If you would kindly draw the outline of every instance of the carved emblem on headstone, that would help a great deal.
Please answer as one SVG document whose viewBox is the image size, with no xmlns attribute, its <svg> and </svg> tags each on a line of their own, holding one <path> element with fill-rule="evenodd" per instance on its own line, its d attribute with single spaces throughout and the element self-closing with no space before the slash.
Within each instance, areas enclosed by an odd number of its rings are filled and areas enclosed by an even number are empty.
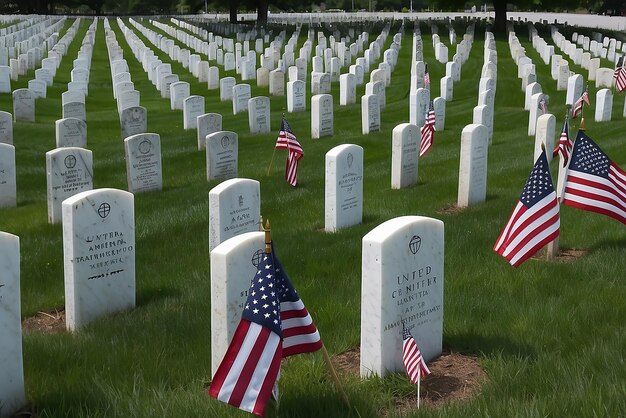
<svg viewBox="0 0 626 418">
<path fill-rule="evenodd" d="M 150 152 L 152 144 L 151 143 L 149 140 L 145 140 L 141 142 L 138 147 L 140 153 L 142 154 L 146 154 L 149 152 Z"/>
<path fill-rule="evenodd" d="M 223 136 L 221 140 L 221 145 L 225 150 L 230 144 L 230 138 L 227 136 Z"/>
<path fill-rule="evenodd" d="M 71 169 L 75 167 L 76 165 L 76 159 L 74 155 L 69 155 L 64 159 L 64 163 L 66 167 L 66 168 Z"/>
<path fill-rule="evenodd" d="M 411 253 L 415 255 L 419 250 L 421 246 L 421 237 L 416 235 L 414 235 L 411 239 L 408 246 Z"/>
<path fill-rule="evenodd" d="M 105 218 L 108 216 L 111 210 L 110 204 L 109 204 L 105 202 L 99 206 L 98 211 L 99 216 L 104 219 Z"/>
<path fill-rule="evenodd" d="M 240 195 L 238 199 L 239 207 L 243 207 L 244 203 L 244 199 L 242 195 Z"/>
<path fill-rule="evenodd" d="M 347 160 L 348 168 L 351 168 L 351 166 L 353 162 L 354 158 L 352 153 L 349 153 L 347 157 Z"/>
<path fill-rule="evenodd" d="M 251 262 L 257 268 L 263 258 L 264 252 L 262 249 L 259 249 L 253 254 Z"/>
</svg>

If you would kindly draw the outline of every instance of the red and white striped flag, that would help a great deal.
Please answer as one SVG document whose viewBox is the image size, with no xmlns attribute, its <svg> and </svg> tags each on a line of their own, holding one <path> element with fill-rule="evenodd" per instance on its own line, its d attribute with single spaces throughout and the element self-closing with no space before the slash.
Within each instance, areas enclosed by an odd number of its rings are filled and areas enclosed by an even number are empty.
<svg viewBox="0 0 626 418">
<path fill-rule="evenodd" d="M 410 332 L 403 323 L 403 362 L 408 376 L 413 384 L 417 383 L 419 379 L 426 377 L 431 373 L 424 360 L 419 348 Z"/>
<path fill-rule="evenodd" d="M 210 385 L 209 393 L 212 397 L 258 416 L 263 416 L 279 373 L 281 359 L 291 355 L 315 351 L 322 346 L 320 336 L 311 318 L 272 250 L 272 254 L 265 254 L 252 281 L 241 319 L 226 353 Z"/>
<path fill-rule="evenodd" d="M 297 185 L 297 179 L 298 163 L 304 154 L 301 146 L 285 118 L 283 118 L 276 144 L 276 148 L 283 149 L 287 149 L 288 153 L 286 165 L 285 179 L 290 185 L 295 186 Z"/>
<path fill-rule="evenodd" d="M 435 114 L 433 104 L 431 101 L 429 110 L 426 116 L 425 123 L 420 129 L 421 136 L 420 145 L 419 157 L 421 157 L 427 153 L 432 146 L 434 138 L 435 126 Z"/>
<path fill-rule="evenodd" d="M 424 88 L 425 88 L 429 89 L 430 83 L 430 78 L 428 70 L 428 66 L 429 65 L 425 64 L 425 70 L 423 80 L 424 84 Z"/>
<path fill-rule="evenodd" d="M 590 104 L 589 100 L 588 85 L 585 90 L 582 94 L 580 98 L 574 103 L 572 112 L 573 114 L 573 118 L 576 119 L 579 112 L 580 113 L 583 109 L 584 104 L 585 104 L 589 106 Z"/>
<path fill-rule="evenodd" d="M 556 147 L 553 152 L 553 158 L 557 156 L 560 152 L 564 162 L 564 166 L 566 165 L 569 157 L 569 154 L 573 146 L 572 142 L 569 138 L 569 132 L 568 121 L 567 117 L 566 117 L 561 135 L 560 136 L 559 141 Z"/>
<path fill-rule="evenodd" d="M 624 57 L 620 56 L 616 65 L 614 73 L 614 77 L 617 88 L 619 92 L 623 92 L 626 88 L 626 69 L 624 66 Z"/>
<path fill-rule="evenodd" d="M 626 225 L 626 172 L 616 165 L 582 130 L 578 132 L 567 173 L 563 198 L 563 203 L 569 206 L 606 215 L 615 219 Z"/>
<path fill-rule="evenodd" d="M 558 236 L 560 231 L 559 205 L 550 174 L 549 167 L 545 151 L 542 151 L 533 168 L 519 199 L 518 203 L 505 227 L 494 246 L 494 250 L 505 258 L 512 266 L 517 267 Z"/>
</svg>

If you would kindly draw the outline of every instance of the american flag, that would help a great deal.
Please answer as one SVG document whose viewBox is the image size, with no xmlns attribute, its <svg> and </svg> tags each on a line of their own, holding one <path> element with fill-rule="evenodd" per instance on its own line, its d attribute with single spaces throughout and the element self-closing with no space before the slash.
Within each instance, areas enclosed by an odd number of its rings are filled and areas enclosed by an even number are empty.
<svg viewBox="0 0 626 418">
<path fill-rule="evenodd" d="M 535 163 L 517 204 L 509 220 L 494 246 L 494 250 L 505 258 L 512 266 L 517 267 L 540 249 L 559 235 L 560 228 L 559 205 L 550 174 L 549 167 L 545 151 L 543 151 Z"/>
<path fill-rule="evenodd" d="M 286 165 L 285 179 L 290 185 L 295 186 L 297 185 L 297 180 L 298 162 L 304 155 L 303 150 L 295 135 L 293 133 L 286 119 L 283 117 L 279 133 L 276 144 L 276 148 L 283 149 L 287 149 L 288 153 Z"/>
<path fill-rule="evenodd" d="M 429 88 L 430 82 L 430 78 L 428 70 L 428 66 L 429 65 L 425 64 L 425 71 L 423 79 L 425 88 Z"/>
<path fill-rule="evenodd" d="M 617 89 L 622 93 L 626 88 L 626 68 L 624 68 L 624 57 L 620 56 L 616 65 L 616 68 L 614 72 L 614 77 Z"/>
<path fill-rule="evenodd" d="M 408 376 L 413 384 L 417 383 L 418 380 L 427 376 L 431 373 L 424 360 L 413 336 L 403 323 L 403 362 Z"/>
<path fill-rule="evenodd" d="M 559 141 L 553 152 L 553 157 L 555 157 L 560 153 L 562 157 L 564 162 L 564 166 L 566 165 L 569 157 L 569 152 L 571 151 L 573 144 L 569 137 L 569 133 L 568 118 L 566 117 L 561 135 L 560 136 Z"/>
<path fill-rule="evenodd" d="M 563 203 L 570 206 L 610 216 L 626 225 L 626 172 L 616 165 L 583 131 L 579 131 L 572 154 L 565 185 L 565 190 Z"/>
<path fill-rule="evenodd" d="M 322 343 L 319 334 L 307 311 L 281 266 L 280 262 L 273 252 L 265 254 L 251 283 L 241 320 L 236 330 L 232 341 L 210 385 L 209 393 L 212 397 L 258 416 L 263 415 L 279 373 L 281 359 L 291 355 L 314 351 L 322 347 Z"/>
<path fill-rule="evenodd" d="M 424 125 L 420 129 L 421 136 L 420 145 L 419 157 L 425 155 L 432 146 L 434 138 L 435 124 L 435 114 L 433 105 L 432 101 L 431 101 Z"/>
<path fill-rule="evenodd" d="M 588 86 L 589 85 L 587 85 L 580 98 L 574 103 L 573 108 L 573 117 L 575 120 L 578 114 L 578 113 L 582 111 L 584 104 L 590 105 L 589 99 Z"/>
</svg>

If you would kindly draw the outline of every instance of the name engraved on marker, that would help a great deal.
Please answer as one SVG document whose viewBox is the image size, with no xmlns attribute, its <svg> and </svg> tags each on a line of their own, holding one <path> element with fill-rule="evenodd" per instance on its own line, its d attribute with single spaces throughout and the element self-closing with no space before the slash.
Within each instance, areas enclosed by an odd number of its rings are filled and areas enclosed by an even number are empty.
<svg viewBox="0 0 626 418">
<path fill-rule="evenodd" d="M 99 279 L 114 276 L 124 271 L 125 257 L 134 250 L 134 246 L 128 244 L 124 237 L 124 233 L 120 231 L 112 231 L 85 237 L 87 253 L 88 254 L 76 257 L 71 261 L 77 265 L 85 263 L 89 263 L 89 269 L 97 271 L 99 273 L 88 277 L 87 280 Z M 108 269 L 105 271 L 99 271 L 104 269 Z"/>
</svg>

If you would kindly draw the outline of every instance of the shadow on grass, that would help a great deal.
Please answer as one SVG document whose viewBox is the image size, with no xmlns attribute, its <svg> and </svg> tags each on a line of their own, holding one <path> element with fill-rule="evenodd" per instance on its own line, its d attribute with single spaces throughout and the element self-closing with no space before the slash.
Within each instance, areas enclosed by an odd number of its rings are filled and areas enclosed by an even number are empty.
<svg viewBox="0 0 626 418">
<path fill-rule="evenodd" d="M 537 354 L 534 348 L 529 345 L 524 345 L 505 337 L 495 335 L 487 336 L 472 334 L 464 334 L 444 335 L 444 350 L 447 351 L 465 354 L 478 354 L 486 356 L 495 355 L 499 355 L 505 357 L 522 357 L 530 359 L 535 359 Z"/>
<path fill-rule="evenodd" d="M 600 242 L 593 246 L 588 249 L 588 255 L 598 250 L 603 249 L 613 248 L 622 249 L 626 249 L 626 239 L 609 239 Z"/>
<path fill-rule="evenodd" d="M 147 305 L 153 302 L 171 297 L 177 297 L 181 296 L 181 291 L 177 289 L 173 288 L 150 288 L 146 289 L 143 289 L 139 292 L 137 294 L 136 306 L 142 306 Z"/>
</svg>

